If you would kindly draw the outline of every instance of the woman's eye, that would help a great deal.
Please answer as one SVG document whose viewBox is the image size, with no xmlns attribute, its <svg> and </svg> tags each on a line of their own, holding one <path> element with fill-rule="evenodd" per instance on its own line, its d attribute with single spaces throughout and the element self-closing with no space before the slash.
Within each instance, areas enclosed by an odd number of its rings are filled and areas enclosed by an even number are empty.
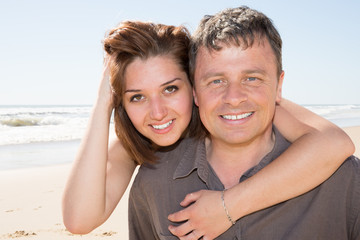
<svg viewBox="0 0 360 240">
<path fill-rule="evenodd" d="M 135 95 L 130 98 L 130 102 L 137 102 L 141 101 L 144 97 L 142 95 L 138 94 Z"/>
<path fill-rule="evenodd" d="M 174 85 L 172 85 L 165 88 L 165 93 L 172 93 L 178 90 L 178 87 Z"/>
</svg>

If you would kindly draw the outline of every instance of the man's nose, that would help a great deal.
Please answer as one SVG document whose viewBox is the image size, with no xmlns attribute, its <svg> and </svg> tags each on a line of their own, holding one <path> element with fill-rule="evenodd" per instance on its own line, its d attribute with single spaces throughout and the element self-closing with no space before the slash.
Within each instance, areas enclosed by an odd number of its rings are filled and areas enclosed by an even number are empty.
<svg viewBox="0 0 360 240">
<path fill-rule="evenodd" d="M 223 97 L 224 102 L 232 106 L 237 106 L 248 99 L 248 96 L 246 90 L 242 84 L 241 82 L 236 82 L 228 85 Z"/>
<path fill-rule="evenodd" d="M 158 120 L 159 121 L 163 119 L 167 116 L 168 110 L 167 112 L 167 107 L 165 101 L 160 97 L 156 97 L 151 100 L 150 109 L 150 118 L 154 120 Z"/>
</svg>

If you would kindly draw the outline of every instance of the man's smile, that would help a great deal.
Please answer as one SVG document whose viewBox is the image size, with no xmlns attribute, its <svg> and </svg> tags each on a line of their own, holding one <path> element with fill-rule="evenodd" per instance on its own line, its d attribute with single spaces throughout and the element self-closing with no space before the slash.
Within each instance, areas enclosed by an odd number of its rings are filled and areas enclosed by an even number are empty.
<svg viewBox="0 0 360 240">
<path fill-rule="evenodd" d="M 230 120 L 240 120 L 248 117 L 252 115 L 255 112 L 251 112 L 242 114 L 234 115 L 220 115 L 223 119 Z"/>
</svg>

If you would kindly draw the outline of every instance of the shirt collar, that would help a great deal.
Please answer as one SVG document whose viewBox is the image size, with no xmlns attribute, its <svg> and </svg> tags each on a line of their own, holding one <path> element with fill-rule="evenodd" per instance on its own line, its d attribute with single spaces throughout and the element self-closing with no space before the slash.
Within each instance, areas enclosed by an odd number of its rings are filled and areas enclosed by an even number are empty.
<svg viewBox="0 0 360 240">
<path fill-rule="evenodd" d="M 207 161 L 206 156 L 205 139 L 198 140 L 194 139 L 191 142 L 190 140 L 188 148 L 184 154 L 177 167 L 173 175 L 173 179 L 183 178 L 189 176 L 193 171 L 197 170 L 199 176 L 205 183 L 208 178 L 210 171 L 210 167 Z"/>
<path fill-rule="evenodd" d="M 197 170 L 199 177 L 207 184 L 209 176 L 212 172 L 211 167 L 207 161 L 206 156 L 205 140 L 203 139 L 199 140 L 193 139 L 188 143 L 188 147 L 175 170 L 173 175 L 173 179 L 183 178 L 189 176 L 193 171 Z M 281 134 L 274 125 L 273 129 L 275 137 L 275 143 L 273 149 L 255 166 L 246 171 L 241 178 L 241 181 L 252 176 L 263 168 L 280 155 L 290 144 Z"/>
<path fill-rule="evenodd" d="M 241 178 L 241 181 L 246 179 L 252 176 L 258 172 L 267 165 L 279 156 L 288 148 L 290 144 L 282 135 L 273 124 L 273 130 L 275 138 L 275 143 L 273 149 L 267 154 L 265 156 L 259 163 L 245 172 Z"/>
</svg>

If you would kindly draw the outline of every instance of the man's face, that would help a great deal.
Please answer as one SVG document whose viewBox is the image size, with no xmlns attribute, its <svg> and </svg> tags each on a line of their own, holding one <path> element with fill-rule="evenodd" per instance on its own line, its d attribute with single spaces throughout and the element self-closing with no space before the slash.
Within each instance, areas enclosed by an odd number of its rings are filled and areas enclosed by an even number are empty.
<svg viewBox="0 0 360 240">
<path fill-rule="evenodd" d="M 276 102 L 281 100 L 281 89 L 284 72 L 279 78 L 277 72 L 276 58 L 268 41 L 264 39 L 261 42 L 255 41 L 252 47 L 244 50 L 240 47 L 223 45 L 222 50 L 209 52 L 205 47 L 200 48 L 196 59 L 194 100 L 199 109 L 200 115 L 202 122 L 211 135 L 212 142 L 241 145 L 246 145 L 265 138 L 271 136 L 272 123 Z"/>
</svg>

